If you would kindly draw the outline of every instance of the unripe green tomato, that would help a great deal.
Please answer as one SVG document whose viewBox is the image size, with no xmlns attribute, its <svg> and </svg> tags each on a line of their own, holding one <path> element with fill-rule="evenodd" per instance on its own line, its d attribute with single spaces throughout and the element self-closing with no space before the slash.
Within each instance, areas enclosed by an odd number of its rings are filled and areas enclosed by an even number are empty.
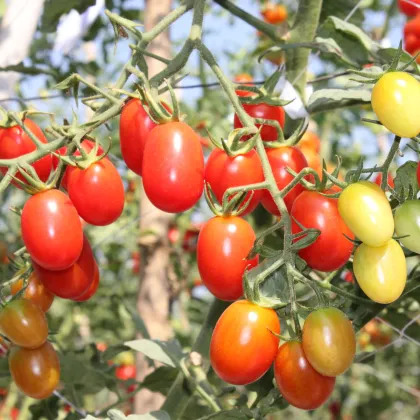
<svg viewBox="0 0 420 420">
<path fill-rule="evenodd" d="M 338 209 L 340 214 L 344 221 L 353 233 L 364 243 L 370 246 L 375 247 L 382 246 L 392 237 L 394 230 L 394 221 L 391 207 L 385 194 L 377 184 L 367 181 L 360 181 L 346 187 L 341 194 L 338 201 Z"/>
<path fill-rule="evenodd" d="M 400 236 L 411 235 L 405 238 L 401 238 L 400 241 L 405 247 L 414 252 L 420 254 L 420 200 L 409 200 L 404 202 L 401 206 L 396 209 L 394 218 L 395 222 L 395 230 L 397 235 Z"/>
<path fill-rule="evenodd" d="M 416 136 L 420 131 L 420 121 L 418 109 L 420 101 L 420 84 L 414 77 L 407 73 L 403 72 L 390 72 L 381 77 L 372 90 L 372 107 L 377 116 L 382 124 L 394 134 L 401 137 L 410 138 Z"/>
<path fill-rule="evenodd" d="M 401 247 L 395 240 L 390 239 L 386 244 L 380 247 L 371 247 L 365 244 L 361 244 L 357 249 L 354 255 L 353 268 L 357 282 L 365 294 L 374 301 L 383 304 L 387 304 L 393 302 L 400 297 L 405 287 L 407 276 L 407 272 L 405 256 Z"/>
</svg>

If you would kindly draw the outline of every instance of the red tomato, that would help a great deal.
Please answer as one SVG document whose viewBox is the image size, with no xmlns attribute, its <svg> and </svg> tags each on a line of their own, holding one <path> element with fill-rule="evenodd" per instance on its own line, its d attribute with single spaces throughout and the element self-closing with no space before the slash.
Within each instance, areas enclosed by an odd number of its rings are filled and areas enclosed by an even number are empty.
<svg viewBox="0 0 420 420">
<path fill-rule="evenodd" d="M 302 231 L 295 220 L 307 228 L 313 228 L 317 229 L 321 232 L 317 240 L 307 247 L 299 250 L 299 256 L 307 262 L 308 266 L 316 270 L 323 271 L 332 271 L 336 270 L 346 263 L 350 257 L 354 247 L 353 243 L 344 236 L 344 234 L 353 239 L 354 235 L 343 221 L 338 211 L 338 200 L 333 198 L 328 198 L 315 191 L 304 191 L 298 196 L 294 202 L 291 213 L 292 219 L 292 231 L 294 234 Z"/>
<path fill-rule="evenodd" d="M 243 73 L 238 75 L 234 78 L 234 82 L 236 83 L 243 84 L 247 86 L 252 86 L 253 84 L 253 77 L 246 73 Z M 252 92 L 244 91 L 246 90 L 241 90 L 237 89 L 235 93 L 239 96 L 244 97 L 252 96 L 253 94 Z"/>
<path fill-rule="evenodd" d="M 344 280 L 348 283 L 354 283 L 354 276 L 352 272 L 348 270 L 344 273 L 343 279 L 344 277 Z"/>
<path fill-rule="evenodd" d="M 382 178 L 382 173 L 377 173 L 378 174 L 374 177 L 374 181 L 377 185 L 381 186 Z M 389 173 L 388 172 L 387 182 L 390 187 L 393 188 L 395 187 L 394 181 L 392 175 Z"/>
<path fill-rule="evenodd" d="M 285 122 L 285 113 L 284 109 L 280 106 L 273 106 L 263 103 L 258 104 L 243 104 L 244 109 L 251 117 L 255 118 L 259 118 L 273 120 L 278 121 L 281 127 L 284 128 Z M 261 138 L 265 141 L 276 141 L 278 136 L 275 127 L 268 125 L 263 125 L 261 132 Z M 244 127 L 236 114 L 235 113 L 234 120 L 234 129 L 241 128 Z M 256 127 L 259 128 L 262 124 L 256 124 Z"/>
<path fill-rule="evenodd" d="M 121 380 L 135 379 L 136 375 L 136 366 L 134 365 L 121 365 L 123 366 L 118 366 L 116 369 L 116 377 Z"/>
<path fill-rule="evenodd" d="M 83 302 L 88 300 L 93 297 L 97 290 L 99 285 L 100 276 L 99 271 L 99 270 L 96 263 L 94 269 L 94 271 L 93 280 L 91 284 L 88 288 L 82 295 L 72 300 L 79 302 Z"/>
<path fill-rule="evenodd" d="M 315 152 L 319 154 L 321 146 L 321 142 L 319 136 L 315 133 L 310 131 L 306 131 L 302 138 L 300 140 L 298 144 L 299 149 L 300 148 L 306 148 L 311 149 Z"/>
<path fill-rule="evenodd" d="M 265 4 L 265 5 L 261 11 L 261 14 L 266 22 L 272 24 L 279 24 L 287 20 L 288 16 L 287 8 L 283 5 L 274 4 L 269 2 Z"/>
<path fill-rule="evenodd" d="M 30 153 L 36 150 L 36 146 L 20 126 L 16 125 L 16 126 L 5 128 L 0 127 L 0 159 L 13 159 Z M 41 159 L 33 163 L 32 165 L 42 182 L 46 182 L 52 169 L 52 160 L 51 155 L 46 155 Z M 41 142 L 46 144 L 47 140 L 39 126 L 27 117 L 24 122 L 27 127 Z M 7 167 L 0 167 L 0 173 L 5 175 L 8 169 Z M 21 174 L 17 173 L 15 176 L 20 180 L 26 182 Z M 14 181 L 11 182 L 15 185 L 18 186 Z"/>
<path fill-rule="evenodd" d="M 398 2 L 399 8 L 401 12 L 408 16 L 414 16 L 418 13 L 420 5 L 420 0 L 411 0 L 407 1 L 405 0 L 398 0 Z M 415 3 L 416 4 L 418 5 L 416 7 Z"/>
<path fill-rule="evenodd" d="M 239 217 L 214 217 L 207 222 L 200 231 L 197 247 L 197 264 L 203 282 L 213 295 L 219 299 L 228 301 L 240 298 L 243 294 L 243 285 L 242 278 L 246 269 L 250 269 L 258 264 L 258 255 L 251 260 L 246 259 L 256 239 L 255 234 L 251 226 L 243 219 Z"/>
<path fill-rule="evenodd" d="M 248 154 L 230 157 L 222 150 L 218 149 L 214 149 L 207 160 L 204 173 L 205 181 L 209 183 L 219 202 L 222 203 L 223 196 L 226 190 L 231 187 L 243 186 L 264 181 L 264 175 L 259 157 L 255 150 L 251 150 Z M 262 190 L 256 190 L 247 208 L 242 216 L 251 213 L 257 206 L 261 200 Z M 248 193 L 246 199 L 249 199 L 250 193 Z"/>
<path fill-rule="evenodd" d="M 149 135 L 144 151 L 142 175 L 145 192 L 152 204 L 161 210 L 171 213 L 177 213 L 182 212 L 194 206 L 201 197 L 204 186 L 204 156 L 198 135 L 186 124 L 182 122 L 172 122 L 157 126 Z"/>
<path fill-rule="evenodd" d="M 147 138 L 152 129 L 156 127 L 156 125 L 151 119 L 145 110 L 140 100 L 132 98 L 134 99 L 129 100 L 123 108 L 120 119 L 120 145 L 123 158 L 129 169 L 139 175 L 142 175 L 143 154 Z"/>
<path fill-rule="evenodd" d="M 88 240 L 85 235 L 83 238 L 83 248 L 80 256 L 74 264 L 65 270 L 57 271 L 51 271 L 44 268 L 33 262 L 33 267 L 37 276 L 48 290 L 60 298 L 74 299 L 79 297 L 89 289 L 94 279 L 95 270 L 97 265 L 90 245 Z"/>
<path fill-rule="evenodd" d="M 32 259 L 39 265 L 48 270 L 62 270 L 66 269 L 76 262 L 82 252 L 83 242 L 83 231 L 78 213 L 67 195 L 58 190 L 52 189 L 33 195 L 25 204 L 23 208 L 21 220 L 21 227 L 23 240 Z"/>
<path fill-rule="evenodd" d="M 210 358 L 211 364 L 217 375 L 226 382 L 236 385 L 243 385 L 251 383 L 257 380 L 266 373 L 275 359 L 278 348 L 279 338 L 272 333 L 280 334 L 280 323 L 274 310 L 267 308 L 260 307 L 245 300 L 241 300 L 233 303 L 223 312 L 214 329 L 210 345 Z"/>
<path fill-rule="evenodd" d="M 80 216 L 88 223 L 97 226 L 103 226 L 111 224 L 119 218 L 124 208 L 125 197 L 124 192 L 124 186 L 121 177 L 113 164 L 107 159 L 103 159 L 98 162 L 94 163 L 84 170 L 77 168 L 73 168 L 69 174 L 68 183 L 68 192 L 70 197 Z"/>
<path fill-rule="evenodd" d="M 288 167 L 297 173 L 308 166 L 305 156 L 303 154 L 298 148 L 294 147 L 285 146 L 279 148 L 271 149 L 267 149 L 267 154 L 275 179 L 280 190 L 287 186 L 294 178 L 286 169 Z M 275 215 L 280 215 L 279 211 L 270 193 L 264 189 L 261 202 L 266 210 Z M 284 198 L 285 204 L 290 212 L 294 201 L 304 189 L 302 185 L 298 183 Z"/>
<path fill-rule="evenodd" d="M 404 42 L 405 50 L 410 54 L 414 56 L 420 49 L 420 13 L 413 19 L 407 21 L 404 27 Z M 420 6 L 420 0 L 419 1 Z"/>
<path fill-rule="evenodd" d="M 313 410 L 325 403 L 330 396 L 334 388 L 336 378 L 323 376 L 314 369 L 309 362 L 306 357 L 301 343 L 297 341 L 290 341 L 280 346 L 274 364 L 274 373 L 276 382 L 280 392 L 287 402 L 295 407 L 306 410 Z"/>
</svg>

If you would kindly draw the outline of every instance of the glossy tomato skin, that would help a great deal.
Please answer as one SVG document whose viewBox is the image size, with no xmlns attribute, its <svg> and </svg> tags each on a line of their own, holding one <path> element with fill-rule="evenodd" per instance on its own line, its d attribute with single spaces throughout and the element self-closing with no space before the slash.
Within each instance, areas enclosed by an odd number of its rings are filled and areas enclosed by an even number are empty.
<svg viewBox="0 0 420 420">
<path fill-rule="evenodd" d="M 316 309 L 306 318 L 303 328 L 303 335 L 302 342 L 305 355 L 314 369 L 322 375 L 334 377 L 343 373 L 351 366 L 356 350 L 356 340 L 354 331 L 351 323 L 344 313 L 338 309 L 333 307 Z"/>
<path fill-rule="evenodd" d="M 333 391 L 336 379 L 332 377 L 323 376 L 314 369 L 309 362 L 306 357 L 301 343 L 297 341 L 289 341 L 280 346 L 274 364 L 274 372 L 276 383 L 282 396 L 293 406 L 305 410 L 312 410 L 317 408 L 326 402 Z"/>
<path fill-rule="evenodd" d="M 34 195 L 28 199 L 23 208 L 21 220 L 21 228 L 23 240 L 32 259 L 38 264 L 48 270 L 62 270 L 67 268 L 74 264 L 81 254 L 83 243 L 83 232 L 81 222 L 77 211 L 67 195 L 60 191 L 52 189 Z"/>
<path fill-rule="evenodd" d="M 46 288 L 53 294 L 62 298 L 70 299 L 74 299 L 79 297 L 89 289 L 94 279 L 95 270 L 97 265 L 90 245 L 88 240 L 85 235 L 83 241 L 83 246 L 81 254 L 77 261 L 70 267 L 64 270 L 56 271 L 47 270 L 33 262 L 33 267 L 37 276 Z"/>
<path fill-rule="evenodd" d="M 408 16 L 414 16 L 418 13 L 420 5 L 420 0 L 408 0 L 411 2 L 410 3 L 404 0 L 398 0 L 398 5 L 401 12 Z M 419 6 L 414 5 L 413 3 L 417 4 Z"/>
<path fill-rule="evenodd" d="M 389 173 L 388 172 L 387 180 L 387 184 L 392 188 L 394 188 L 395 187 L 394 180 L 391 174 Z M 379 186 L 381 186 L 382 178 L 382 173 L 378 173 L 374 178 L 374 182 Z"/>
<path fill-rule="evenodd" d="M 103 226 L 111 224 L 119 218 L 124 208 L 125 196 L 123 182 L 115 166 L 107 159 L 102 159 L 83 170 L 78 168 L 73 168 L 69 174 L 68 183 L 68 190 L 69 196 L 78 212 L 81 217 L 88 223 L 97 226 Z"/>
<path fill-rule="evenodd" d="M 197 265 L 203 282 L 210 292 L 219 299 L 228 301 L 232 301 L 240 298 L 243 294 L 243 285 L 242 278 L 246 269 L 250 269 L 258 264 L 258 255 L 250 260 L 245 259 L 253 246 L 256 236 L 250 224 L 240 217 L 222 217 L 218 216 L 209 220 L 202 228 L 198 237 L 197 250 Z"/>
<path fill-rule="evenodd" d="M 407 73 L 403 72 L 390 72 L 381 77 L 375 85 L 372 91 L 372 107 L 378 118 L 383 125 L 394 134 L 401 137 L 410 138 L 416 136 L 420 131 L 420 120 L 417 113 L 417 106 L 420 101 L 420 84 L 414 77 Z"/>
<path fill-rule="evenodd" d="M 228 156 L 225 151 L 218 149 L 214 149 L 210 155 L 206 163 L 204 177 L 206 182 L 210 184 L 211 188 L 219 202 L 222 203 L 224 193 L 229 188 L 234 187 L 243 186 L 264 181 L 264 175 L 259 157 L 255 150 L 251 150 L 249 153 L 232 157 Z M 248 206 L 242 216 L 249 214 L 257 207 L 261 199 L 262 190 L 255 190 Z M 246 200 L 250 199 L 251 191 L 246 195 Z"/>
<path fill-rule="evenodd" d="M 394 221 L 391 207 L 385 194 L 377 184 L 367 181 L 360 181 L 346 187 L 341 194 L 338 201 L 338 209 L 341 216 L 352 232 L 364 243 L 372 247 L 381 246 L 387 242 L 392 237 L 394 230 Z"/>
<path fill-rule="evenodd" d="M 17 299 L 8 303 L 0 312 L 0 330 L 11 342 L 18 346 L 29 348 L 35 348 L 40 347 L 46 341 L 48 334 L 48 329 L 47 320 L 45 314 L 39 306 L 30 300 L 24 299 Z"/>
<path fill-rule="evenodd" d="M 75 301 L 79 302 L 83 302 L 88 300 L 94 296 L 99 286 L 100 275 L 99 270 L 97 264 L 95 264 L 94 271 L 93 280 L 90 286 L 89 287 L 83 294 L 78 297 L 73 299 Z"/>
<path fill-rule="evenodd" d="M 416 200 L 408 200 L 396 209 L 394 218 L 395 222 L 395 232 L 398 237 L 409 235 L 410 236 L 398 240 L 408 249 L 419 254 L 420 254 L 420 201 Z"/>
<path fill-rule="evenodd" d="M 371 247 L 365 244 L 361 244 L 357 249 L 354 255 L 353 268 L 356 279 L 359 285 L 363 291 L 368 297 L 376 302 L 384 304 L 393 302 L 400 297 L 405 287 L 407 276 L 407 268 L 404 253 L 399 244 L 395 240 L 391 239 L 384 245 L 379 247 Z"/>
<path fill-rule="evenodd" d="M 243 108 L 251 117 L 255 118 L 268 119 L 278 121 L 281 127 L 284 128 L 285 122 L 285 113 L 284 109 L 280 106 L 274 106 L 263 103 L 258 104 L 242 104 Z M 263 128 L 261 130 L 261 138 L 265 141 L 276 141 L 278 136 L 276 129 L 270 125 L 263 125 Z M 234 129 L 242 128 L 243 126 L 238 116 L 235 113 L 234 120 Z M 262 124 L 256 124 L 256 127 L 259 128 Z"/>
<path fill-rule="evenodd" d="M 287 170 L 287 166 L 298 174 L 303 169 L 308 166 L 306 158 L 298 148 L 286 146 L 273 149 L 267 149 L 267 156 L 273 172 L 274 177 L 280 190 L 287 186 L 294 178 Z M 276 215 L 280 215 L 279 211 L 270 193 L 265 189 L 263 192 L 261 201 L 265 209 L 272 214 Z M 298 196 L 304 189 L 302 185 L 298 183 L 284 198 L 285 204 L 289 211 L 291 210 L 293 203 Z"/>
<path fill-rule="evenodd" d="M 36 150 L 36 146 L 19 125 L 7 128 L 0 128 L 0 159 L 12 159 L 32 152 Z M 47 155 L 42 158 L 31 165 L 35 170 L 42 182 L 47 181 L 52 169 L 52 159 L 51 155 Z M 43 143 L 47 144 L 47 139 L 39 126 L 27 117 L 24 122 L 28 129 Z M 8 169 L 7 167 L 0 167 L 0 173 L 5 175 Z M 22 181 L 26 182 L 22 175 L 19 173 L 15 176 Z M 15 185 L 18 186 L 14 181 L 11 182 Z"/>
<path fill-rule="evenodd" d="M 42 346 L 36 349 L 28 349 L 16 347 L 12 348 L 9 357 L 9 368 L 13 379 L 18 388 L 29 397 L 37 399 L 43 399 L 51 396 L 58 384 L 60 379 L 60 365 L 58 356 L 54 348 L 49 342 L 45 342 Z"/>
<path fill-rule="evenodd" d="M 274 310 L 267 308 L 260 307 L 245 300 L 241 300 L 233 303 L 223 312 L 214 329 L 210 345 L 210 360 L 213 368 L 219 377 L 230 384 L 243 385 L 251 383 L 257 380 L 267 372 L 276 357 L 279 340 L 272 332 L 280 335 L 280 323 Z"/>
<path fill-rule="evenodd" d="M 32 273 L 29 278 L 28 284 L 24 292 L 23 297 L 25 299 L 33 301 L 36 304 L 46 313 L 52 304 L 54 299 L 54 295 L 48 290 L 44 286 L 34 273 Z M 12 284 L 11 291 L 12 295 L 16 295 L 23 287 L 23 281 L 22 279 Z"/>
<path fill-rule="evenodd" d="M 144 152 L 142 176 L 145 193 L 154 206 L 165 212 L 174 213 L 182 212 L 194 206 L 202 195 L 204 186 L 204 156 L 198 135 L 186 124 L 182 122 L 172 122 L 159 125 L 151 131 L 148 137 Z"/>
<path fill-rule="evenodd" d="M 156 124 L 150 118 L 139 99 L 133 98 L 126 103 L 122 110 L 120 120 L 120 145 L 123 158 L 129 169 L 141 176 L 142 174 L 143 154 L 147 138 L 152 129 L 156 127 Z"/>
<path fill-rule="evenodd" d="M 293 205 L 291 213 L 292 219 L 292 231 L 294 234 L 303 231 L 295 221 L 295 220 L 307 228 L 314 228 L 320 230 L 320 234 L 314 243 L 303 249 L 299 250 L 299 256 L 306 261 L 310 268 L 321 271 L 332 271 L 336 270 L 346 263 L 350 257 L 354 246 L 344 235 L 354 239 L 354 236 L 341 217 L 338 211 L 338 200 L 333 198 L 328 198 L 315 191 L 303 191 L 296 199 Z"/>
<path fill-rule="evenodd" d="M 415 18 L 407 21 L 404 27 L 404 43 L 405 49 L 409 54 L 414 55 L 420 50 L 420 13 Z M 418 57 L 416 61 L 418 62 Z"/>
</svg>

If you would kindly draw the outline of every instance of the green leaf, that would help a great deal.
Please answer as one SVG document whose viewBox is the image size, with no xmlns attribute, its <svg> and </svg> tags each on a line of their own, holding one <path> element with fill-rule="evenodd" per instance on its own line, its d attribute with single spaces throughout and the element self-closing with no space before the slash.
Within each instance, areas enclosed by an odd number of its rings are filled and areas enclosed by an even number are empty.
<svg viewBox="0 0 420 420">
<path fill-rule="evenodd" d="M 45 399 L 40 401 L 32 405 L 28 408 L 31 414 L 31 420 L 39 420 L 43 419 L 54 420 L 59 417 L 59 411 L 61 404 L 59 398 L 55 396 L 50 397 L 52 398 Z"/>
<path fill-rule="evenodd" d="M 235 410 L 225 410 L 212 414 L 208 416 L 202 417 L 198 420 L 227 420 L 231 419 L 238 420 L 247 420 L 251 418 L 246 414 L 237 410 L 238 409 L 233 409 Z"/>
<path fill-rule="evenodd" d="M 150 339 L 151 337 L 148 331 L 146 324 L 137 311 L 128 304 L 126 302 L 122 301 L 122 303 L 124 307 L 130 315 L 135 325 L 136 330 L 146 339 Z"/>
<path fill-rule="evenodd" d="M 116 356 L 121 353 L 129 350 L 129 348 L 127 346 L 123 345 L 115 345 L 117 346 L 112 346 L 107 348 L 102 354 L 102 358 L 106 361 L 111 360 Z"/>
<path fill-rule="evenodd" d="M 331 16 L 335 16 L 341 19 L 346 19 L 354 9 L 355 7 L 359 5 L 359 0 L 323 0 L 320 19 L 320 23 L 324 22 L 327 19 Z M 351 17 L 351 21 L 355 24 L 362 24 L 364 19 L 362 11 L 360 9 L 364 6 L 360 4 L 360 7 L 353 13 Z"/>
<path fill-rule="evenodd" d="M 6 0 L 0 0 L 0 19 L 4 16 L 6 9 Z"/>
<path fill-rule="evenodd" d="M 339 108 L 342 108 L 370 103 L 371 97 L 371 91 L 367 90 L 323 89 L 313 92 L 309 99 L 308 104 L 308 110 L 310 114 L 313 114 Z"/>
<path fill-rule="evenodd" d="M 399 199 L 400 199 L 401 197 L 402 201 L 408 198 L 410 194 L 416 195 L 419 190 L 419 187 L 417 179 L 417 169 L 418 163 L 413 161 L 407 161 L 402 166 L 397 169 L 397 173 L 395 179 L 394 178 L 395 187 L 394 189 Z"/>
<path fill-rule="evenodd" d="M 124 344 L 132 349 L 140 352 L 151 359 L 162 363 L 168 366 L 177 367 L 179 363 L 183 356 L 182 350 L 178 342 L 174 340 L 166 342 L 158 340 L 142 339 L 127 342 Z"/>
<path fill-rule="evenodd" d="M 12 71 L 27 75 L 32 75 L 30 76 L 39 75 L 50 75 L 54 77 L 55 77 L 59 74 L 54 71 L 50 70 L 46 68 L 34 66 L 25 66 L 22 61 L 19 63 L 14 65 L 10 65 L 5 67 L 0 67 L 0 72 L 5 71 Z"/>
<path fill-rule="evenodd" d="M 178 369 L 166 366 L 160 366 L 155 370 L 147 376 L 145 378 L 142 383 L 142 387 L 147 389 L 153 392 L 159 392 L 166 395 L 176 378 L 178 374 Z"/>
</svg>

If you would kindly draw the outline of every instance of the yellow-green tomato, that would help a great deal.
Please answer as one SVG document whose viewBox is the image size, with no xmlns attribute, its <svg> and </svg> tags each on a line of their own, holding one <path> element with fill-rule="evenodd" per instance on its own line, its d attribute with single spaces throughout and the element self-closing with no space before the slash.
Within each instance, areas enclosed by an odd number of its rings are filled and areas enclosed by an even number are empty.
<svg viewBox="0 0 420 420">
<path fill-rule="evenodd" d="M 407 73 L 403 72 L 390 72 L 381 77 L 375 85 L 372 91 L 372 96 L 371 100 L 373 109 L 381 123 L 388 129 L 397 136 L 409 138 L 416 136 L 420 131 L 419 102 L 420 104 L 420 84 L 414 77 Z"/>
<path fill-rule="evenodd" d="M 408 249 L 416 253 L 420 254 L 420 200 L 409 200 L 404 202 L 401 206 L 396 209 L 395 214 L 395 231 L 398 236 L 403 236 L 410 235 L 400 239 L 400 242 Z"/>
<path fill-rule="evenodd" d="M 382 246 L 392 237 L 394 230 L 394 221 L 391 207 L 385 194 L 377 184 L 367 181 L 360 181 L 346 187 L 341 194 L 338 201 L 338 209 L 341 216 L 348 227 L 362 242 L 370 246 L 375 247 Z"/>
<path fill-rule="evenodd" d="M 400 297 L 405 287 L 407 275 L 406 260 L 401 246 L 394 240 L 390 239 L 386 244 L 380 247 L 371 247 L 365 244 L 361 244 L 357 249 L 354 255 L 353 268 L 356 279 L 363 292 L 371 299 L 376 302 L 383 304 L 387 304 L 393 302 Z"/>
</svg>

